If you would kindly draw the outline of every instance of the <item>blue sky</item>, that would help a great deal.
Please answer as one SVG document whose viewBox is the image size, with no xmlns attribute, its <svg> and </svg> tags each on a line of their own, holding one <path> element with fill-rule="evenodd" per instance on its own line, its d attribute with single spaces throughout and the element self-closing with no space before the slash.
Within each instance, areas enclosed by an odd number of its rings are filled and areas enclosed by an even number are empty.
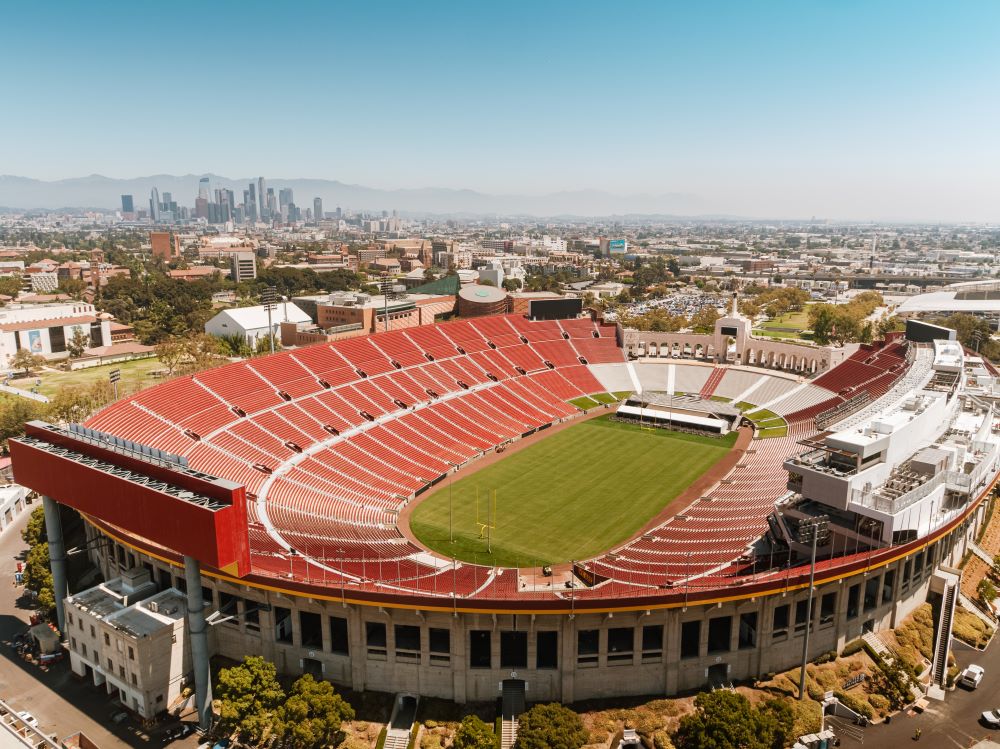
<svg viewBox="0 0 1000 749">
<path fill-rule="evenodd" d="M 1000 2 L 786 2 L 426 2 L 315 2 L 10 3 L 4 9 L 0 173 L 53 179 L 97 173 L 118 177 L 211 172 L 228 176 L 321 177 L 385 188 L 434 186 L 528 194 L 585 188 L 632 194 L 691 194 L 706 211 L 768 216 L 1000 221 Z"/>
</svg>

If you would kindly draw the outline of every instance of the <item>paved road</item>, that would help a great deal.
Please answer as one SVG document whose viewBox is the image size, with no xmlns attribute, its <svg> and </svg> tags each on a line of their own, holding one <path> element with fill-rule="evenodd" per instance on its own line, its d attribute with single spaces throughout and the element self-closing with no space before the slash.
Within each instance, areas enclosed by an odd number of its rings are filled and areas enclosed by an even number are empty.
<svg viewBox="0 0 1000 749">
<path fill-rule="evenodd" d="M 979 716 L 985 710 L 1000 707 L 1000 646 L 994 641 L 986 652 L 978 652 L 956 641 L 954 647 L 954 654 L 959 665 L 963 668 L 970 663 L 977 663 L 985 668 L 986 674 L 980 687 L 975 692 L 960 687 L 948 693 L 944 702 L 931 700 L 928 709 L 918 715 L 896 715 L 888 725 L 874 725 L 862 732 L 861 741 L 848 734 L 856 732 L 847 726 L 842 731 L 834 724 L 844 747 L 866 746 L 899 748 L 905 742 L 935 749 L 966 749 L 985 737 L 1000 741 L 1000 732 L 986 727 L 979 723 Z M 917 728 L 922 732 L 919 742 L 912 740 Z"/>
<path fill-rule="evenodd" d="M 26 548 L 19 534 L 29 515 L 25 512 L 20 519 L 0 535 L 0 697 L 19 710 L 28 710 L 38 719 L 40 729 L 48 735 L 60 739 L 81 730 L 102 749 L 122 749 L 126 747 L 163 747 L 165 742 L 158 735 L 171 724 L 165 724 L 150 735 L 141 731 L 135 725 L 115 726 L 108 721 L 114 710 L 108 695 L 88 682 L 79 681 L 71 672 L 67 659 L 44 672 L 21 659 L 7 643 L 14 635 L 24 631 L 28 626 L 29 612 L 18 588 L 12 584 L 17 561 L 22 560 Z M 172 749 L 189 749 L 197 745 L 197 736 L 172 744 Z"/>
</svg>

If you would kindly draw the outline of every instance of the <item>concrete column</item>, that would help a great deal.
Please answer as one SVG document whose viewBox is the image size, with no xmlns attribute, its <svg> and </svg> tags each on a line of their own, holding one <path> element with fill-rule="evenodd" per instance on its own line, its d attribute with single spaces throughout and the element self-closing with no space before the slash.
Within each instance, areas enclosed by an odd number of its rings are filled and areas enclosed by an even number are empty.
<svg viewBox="0 0 1000 749">
<path fill-rule="evenodd" d="M 64 600 L 68 595 L 67 566 L 67 560 L 58 503 L 47 496 L 42 496 L 49 553 L 58 626 L 59 632 L 65 632 L 65 621 Z"/>
<path fill-rule="evenodd" d="M 453 701 L 459 704 L 464 704 L 467 700 L 469 680 L 468 661 L 468 637 L 465 613 L 452 617 L 450 643 L 453 678 L 453 692 L 452 697 Z"/>
<path fill-rule="evenodd" d="M 199 718 L 199 726 L 206 731 L 211 727 L 211 709 L 212 701 L 208 645 L 202 593 L 202 581 L 199 562 L 190 556 L 184 556 L 187 596 L 188 620 L 195 685 L 196 707 Z"/>
</svg>

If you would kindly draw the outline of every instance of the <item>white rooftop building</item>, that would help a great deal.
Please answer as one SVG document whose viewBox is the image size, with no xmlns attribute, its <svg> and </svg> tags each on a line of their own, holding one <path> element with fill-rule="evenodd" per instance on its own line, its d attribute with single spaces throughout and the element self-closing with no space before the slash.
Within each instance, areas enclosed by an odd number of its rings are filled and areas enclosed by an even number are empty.
<svg viewBox="0 0 1000 749">
<path fill-rule="evenodd" d="M 173 587 L 158 593 L 147 569 L 135 567 L 119 577 L 66 598 L 66 636 L 69 646 L 71 668 L 77 675 L 91 678 L 96 686 L 105 686 L 109 695 L 114 695 L 127 707 L 145 718 L 150 718 L 165 710 L 181 693 L 191 670 L 191 657 L 186 632 L 186 595 Z"/>
<path fill-rule="evenodd" d="M 283 322 L 297 323 L 307 323 L 311 321 L 309 316 L 292 302 L 284 301 L 275 304 L 270 313 L 270 322 L 267 307 L 263 305 L 222 310 L 205 324 L 205 332 L 216 337 L 223 337 L 236 335 L 244 338 L 250 346 L 255 346 L 258 340 L 268 336 L 269 327 L 276 339 L 280 337 L 280 327 Z"/>
</svg>

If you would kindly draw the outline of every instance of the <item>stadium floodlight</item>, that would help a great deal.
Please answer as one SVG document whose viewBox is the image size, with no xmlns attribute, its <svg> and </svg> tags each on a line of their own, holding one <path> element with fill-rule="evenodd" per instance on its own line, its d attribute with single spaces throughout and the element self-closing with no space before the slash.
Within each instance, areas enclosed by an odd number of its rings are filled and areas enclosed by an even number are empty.
<svg viewBox="0 0 1000 749">
<path fill-rule="evenodd" d="M 268 331 L 270 352 L 272 355 L 275 351 L 274 346 L 274 333 L 272 321 L 272 310 L 276 307 L 278 299 L 277 290 L 275 286 L 268 286 L 263 291 L 261 295 L 261 299 L 267 311 L 268 319 Z"/>
</svg>

